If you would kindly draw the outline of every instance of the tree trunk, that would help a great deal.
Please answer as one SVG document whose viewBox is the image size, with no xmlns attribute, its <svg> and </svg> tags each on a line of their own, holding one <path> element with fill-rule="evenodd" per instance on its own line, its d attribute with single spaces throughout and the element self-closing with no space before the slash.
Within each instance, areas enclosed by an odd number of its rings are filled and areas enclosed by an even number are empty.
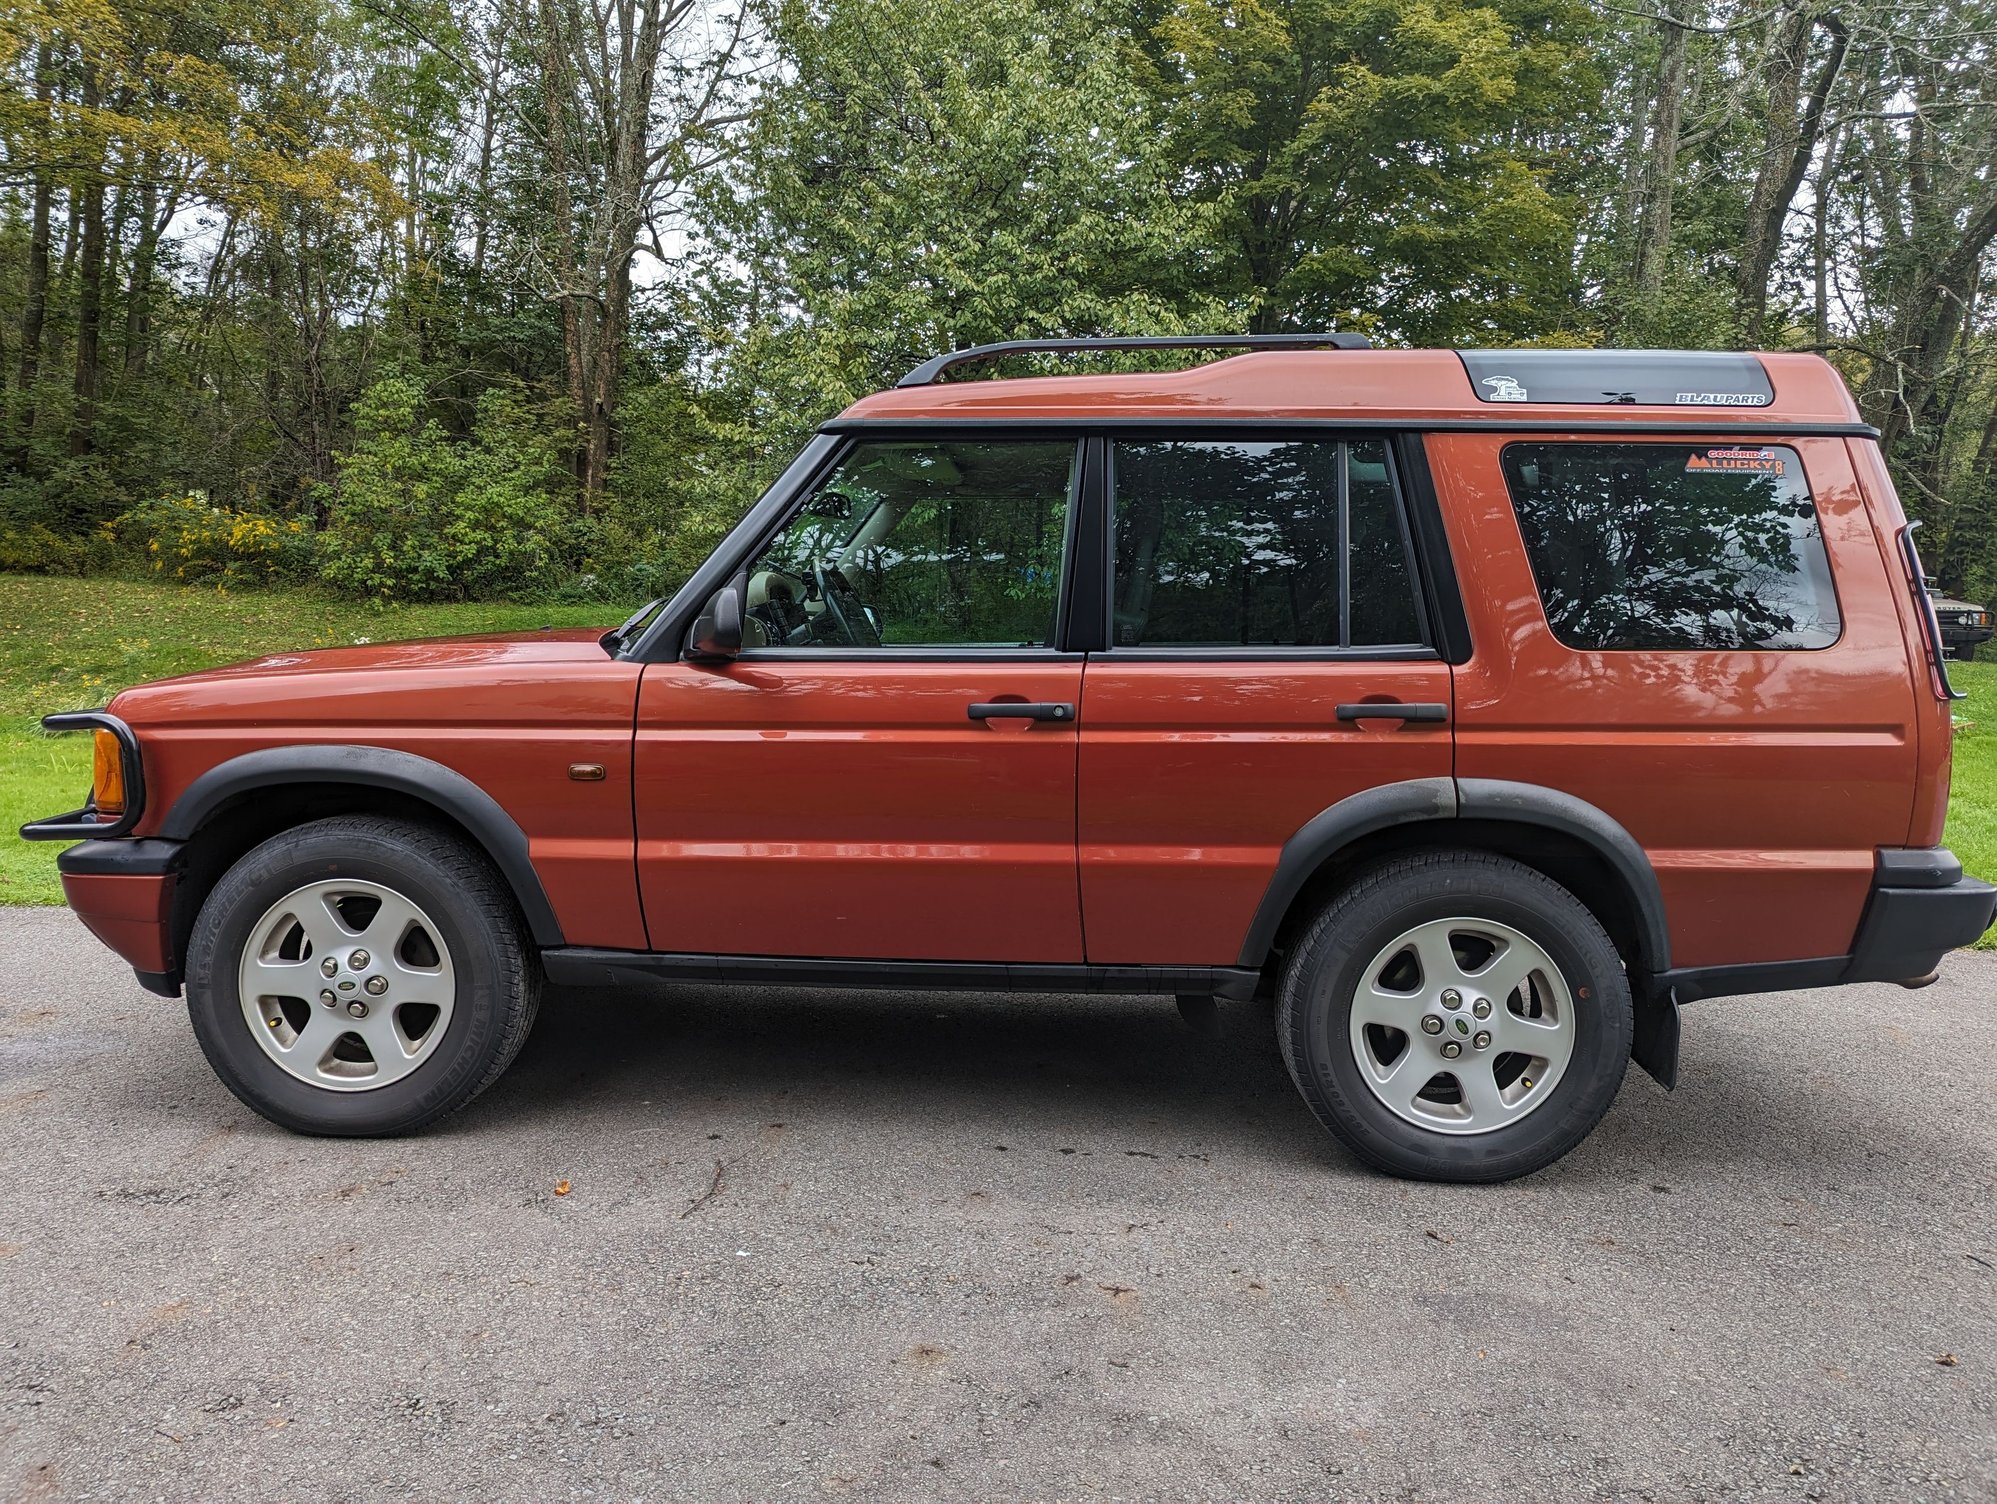
<svg viewBox="0 0 1997 1504">
<path fill-rule="evenodd" d="M 100 377 L 100 340 L 102 320 L 105 249 L 105 186 L 101 162 L 90 169 L 80 191 L 81 238 L 74 393 L 75 403 L 69 438 L 69 452 L 73 458 L 92 453 Z M 85 67 L 81 101 L 86 112 L 97 108 L 98 94 L 94 69 Z"/>
<path fill-rule="evenodd" d="M 1661 292 L 1673 234 L 1673 206 L 1683 99 L 1687 83 L 1688 33 L 1686 26 L 1661 14 L 1657 21 L 1660 45 L 1656 93 L 1651 112 L 1651 132 L 1635 251 L 1632 282 L 1638 299 L 1647 304 Z"/>
<path fill-rule="evenodd" d="M 177 209 L 177 195 L 170 196 L 165 214 L 160 213 L 158 184 L 147 182 L 141 188 L 141 219 L 138 242 L 134 250 L 127 292 L 123 352 L 123 370 L 127 376 L 135 376 L 143 372 L 148 359 L 151 333 L 151 302 L 158 241 Z"/>
<path fill-rule="evenodd" d="M 576 430 L 571 453 L 571 468 L 586 494 L 589 463 L 588 422 L 589 407 L 585 383 L 585 338 L 577 287 L 576 231 L 570 185 L 568 102 L 573 92 L 569 78 L 564 20 L 558 0 L 539 0 L 542 87 L 549 185 L 549 223 L 554 255 L 554 275 L 563 336 L 564 384 Z"/>
<path fill-rule="evenodd" d="M 1769 63 L 1767 116 L 1760 159 L 1749 199 L 1737 276 L 1737 298 L 1743 341 L 1750 347 L 1758 347 L 1765 339 L 1768 285 L 1789 212 L 1814 155 L 1829 94 L 1843 64 L 1848 41 L 1846 29 L 1835 15 L 1814 19 L 1800 8 L 1779 21 Z M 1805 96 L 1802 88 L 1811 42 L 1818 25 L 1829 35 L 1830 44 Z"/>
<path fill-rule="evenodd" d="M 52 69 L 49 47 L 44 43 L 38 51 L 36 66 L 36 134 L 43 147 L 36 152 L 31 193 L 28 256 L 22 315 L 18 375 L 22 406 L 15 446 L 16 464 L 25 464 L 37 417 L 36 385 L 40 377 L 50 277 L 52 177 L 47 160 L 46 130 L 53 99 Z"/>
</svg>

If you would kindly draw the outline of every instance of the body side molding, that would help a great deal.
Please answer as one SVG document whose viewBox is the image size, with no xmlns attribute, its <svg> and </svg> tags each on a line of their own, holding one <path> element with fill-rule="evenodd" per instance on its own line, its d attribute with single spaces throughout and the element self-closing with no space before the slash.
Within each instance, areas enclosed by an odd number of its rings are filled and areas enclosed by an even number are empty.
<svg viewBox="0 0 1997 1504">
<path fill-rule="evenodd" d="M 254 790 L 290 785 L 333 783 L 384 788 L 423 801 L 461 824 L 496 865 L 514 893 L 536 943 L 545 947 L 564 943 L 559 921 L 531 862 L 528 839 L 516 822 L 490 794 L 459 772 L 416 754 L 368 745 L 304 744 L 261 749 L 222 762 L 196 778 L 166 813 L 158 835 L 165 840 L 186 841 L 225 804 Z"/>
</svg>

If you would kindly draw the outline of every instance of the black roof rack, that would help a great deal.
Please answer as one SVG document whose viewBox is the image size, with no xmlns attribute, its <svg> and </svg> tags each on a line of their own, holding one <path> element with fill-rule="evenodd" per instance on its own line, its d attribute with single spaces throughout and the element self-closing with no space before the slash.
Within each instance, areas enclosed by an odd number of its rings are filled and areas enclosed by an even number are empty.
<svg viewBox="0 0 1997 1504">
<path fill-rule="evenodd" d="M 1370 348 L 1370 342 L 1365 335 L 1350 333 L 1284 333 L 1280 334 L 1189 336 L 1137 336 L 1004 341 L 939 355 L 914 368 L 895 384 L 902 388 L 933 384 L 956 367 L 985 363 L 1015 354 L 1088 352 L 1126 350 L 1230 348 L 1252 350 L 1323 348 L 1349 350 Z"/>
</svg>

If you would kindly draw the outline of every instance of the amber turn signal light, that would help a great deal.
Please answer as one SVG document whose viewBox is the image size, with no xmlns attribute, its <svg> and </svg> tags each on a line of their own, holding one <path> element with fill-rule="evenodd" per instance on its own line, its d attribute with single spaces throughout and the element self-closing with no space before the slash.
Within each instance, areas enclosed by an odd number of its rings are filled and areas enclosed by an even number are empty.
<svg viewBox="0 0 1997 1504">
<path fill-rule="evenodd" d="M 99 729 L 94 732 L 93 760 L 92 805 L 99 814 L 115 816 L 124 814 L 126 804 L 121 746 L 116 735 L 109 730 Z"/>
</svg>

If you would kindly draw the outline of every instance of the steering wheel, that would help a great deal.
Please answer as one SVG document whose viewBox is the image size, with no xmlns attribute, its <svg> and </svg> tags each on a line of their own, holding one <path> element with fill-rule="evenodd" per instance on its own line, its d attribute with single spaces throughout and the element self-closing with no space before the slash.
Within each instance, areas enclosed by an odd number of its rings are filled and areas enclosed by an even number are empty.
<svg viewBox="0 0 1997 1504">
<path fill-rule="evenodd" d="M 813 562 L 814 582 L 831 626 L 847 644 L 858 646 L 881 646 L 882 640 L 862 601 L 839 570 L 822 562 Z"/>
</svg>

